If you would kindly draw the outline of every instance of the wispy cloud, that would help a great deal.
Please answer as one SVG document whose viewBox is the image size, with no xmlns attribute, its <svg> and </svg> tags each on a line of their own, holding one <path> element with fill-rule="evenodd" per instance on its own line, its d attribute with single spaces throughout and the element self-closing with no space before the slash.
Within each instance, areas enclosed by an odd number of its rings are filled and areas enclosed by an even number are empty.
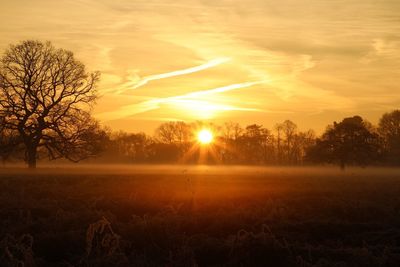
<svg viewBox="0 0 400 267">
<path fill-rule="evenodd" d="M 100 98 L 94 111 L 95 115 L 114 121 L 109 123 L 118 129 L 146 131 L 157 125 L 157 119 L 166 118 L 190 120 L 212 109 L 215 114 L 214 119 L 219 122 L 237 113 L 223 111 L 258 108 L 282 114 L 272 117 L 256 112 L 244 112 L 236 118 L 242 123 L 257 121 L 267 124 L 279 118 L 298 118 L 305 127 L 324 127 L 329 121 L 307 116 L 316 112 L 334 117 L 356 113 L 375 118 L 378 112 L 370 112 L 365 109 L 386 111 L 400 105 L 400 100 L 393 95 L 400 83 L 400 58 L 399 15 L 400 1 L 348 0 L 344 6 L 341 0 L 322 1 L 318 0 L 309 0 L 306 9 L 302 1 L 294 0 L 277 1 L 271 0 L 222 0 L 218 1 L 202 0 L 87 0 L 65 1 L 39 0 L 16 0 L 12 1 L 1 1 L 0 32 L 0 53 L 9 44 L 27 38 L 52 41 L 55 46 L 73 51 L 78 59 L 91 70 L 100 70 L 103 74 L 98 90 L 104 97 Z M 239 82 L 269 80 L 264 85 L 251 87 L 251 95 L 248 90 L 228 91 L 253 85 Z M 131 123 L 126 119 L 117 119 L 145 112 L 139 116 L 133 116 L 132 120 L 146 120 L 154 123 Z M 199 89 L 216 88 L 208 90 L 194 92 L 193 85 L 198 85 Z M 287 110 L 295 112 L 293 116 L 284 115 Z"/>
<path fill-rule="evenodd" d="M 212 94 L 225 92 L 237 89 L 239 89 L 253 86 L 259 84 L 267 82 L 265 81 L 256 81 L 252 82 L 249 82 L 233 84 L 227 86 L 215 88 L 213 89 L 199 91 L 193 92 L 186 94 L 178 96 L 171 97 L 165 98 L 163 99 L 181 99 L 190 98 L 208 95 Z"/>
<path fill-rule="evenodd" d="M 115 111 L 99 114 L 98 117 L 104 120 L 113 120 L 122 118 L 145 112 L 161 108 L 163 104 L 173 105 L 177 107 L 185 107 L 185 110 L 209 112 L 226 111 L 230 110 L 251 111 L 261 111 L 260 109 L 250 108 L 216 103 L 212 101 L 200 99 L 201 97 L 249 87 L 267 82 L 265 81 L 255 81 L 251 82 L 239 83 L 207 90 L 197 91 L 181 95 L 162 98 L 157 98 L 131 105 L 125 106 Z"/>
</svg>

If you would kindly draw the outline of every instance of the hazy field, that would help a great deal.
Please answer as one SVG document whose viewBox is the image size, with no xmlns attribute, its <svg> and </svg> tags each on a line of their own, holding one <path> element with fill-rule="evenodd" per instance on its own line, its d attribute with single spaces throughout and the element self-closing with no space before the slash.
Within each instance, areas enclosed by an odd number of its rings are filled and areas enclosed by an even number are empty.
<svg viewBox="0 0 400 267">
<path fill-rule="evenodd" d="M 14 168 L 0 169 L 0 266 L 12 266 L 19 260 L 27 266 L 89 266 L 398 266 L 400 259 L 400 169 L 349 169 L 344 172 L 337 169 L 321 168 L 272 168 L 185 166 L 87 166 L 77 168 L 65 167 L 39 169 L 33 172 Z"/>
</svg>

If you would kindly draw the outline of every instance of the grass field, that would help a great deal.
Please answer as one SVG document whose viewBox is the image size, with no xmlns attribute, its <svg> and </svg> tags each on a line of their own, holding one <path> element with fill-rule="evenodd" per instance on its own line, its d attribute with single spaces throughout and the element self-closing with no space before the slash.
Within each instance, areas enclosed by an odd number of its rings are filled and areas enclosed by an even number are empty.
<svg viewBox="0 0 400 267">
<path fill-rule="evenodd" d="M 82 168 L 65 168 L 39 169 L 33 172 L 19 169 L 0 169 L 0 266 L 37 266 L 375 266 L 400 266 L 400 169 L 349 169 L 344 172 L 335 169 L 289 168 L 277 168 L 154 166 L 122 167 L 87 166 Z"/>
</svg>

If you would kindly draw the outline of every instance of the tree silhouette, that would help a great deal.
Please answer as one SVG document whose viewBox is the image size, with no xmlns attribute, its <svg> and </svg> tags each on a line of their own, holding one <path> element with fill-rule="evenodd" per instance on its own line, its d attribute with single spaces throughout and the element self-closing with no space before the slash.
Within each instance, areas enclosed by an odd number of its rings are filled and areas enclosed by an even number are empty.
<svg viewBox="0 0 400 267">
<path fill-rule="evenodd" d="M 1 58 L 0 67 L 0 116 L 4 121 L 5 128 L 18 134 L 25 149 L 25 159 L 30 168 L 35 168 L 38 155 L 38 149 L 45 149 L 51 159 L 63 157 L 75 162 L 88 157 L 97 152 L 99 146 L 94 137 L 99 133 L 99 127 L 90 115 L 90 108 L 96 98 L 95 86 L 99 79 L 99 72 L 88 73 L 83 64 L 75 59 L 72 52 L 54 48 L 49 41 L 45 43 L 28 40 L 9 47 Z"/>
<path fill-rule="evenodd" d="M 190 125 L 186 124 L 185 122 L 179 121 L 170 121 L 172 122 L 167 122 L 163 123 L 156 129 L 155 134 L 156 138 L 162 142 L 168 144 L 183 144 L 189 142 L 192 137 L 192 134 Z"/>
<path fill-rule="evenodd" d="M 130 133 L 119 132 L 112 136 L 112 140 L 114 145 L 114 149 L 116 153 L 112 153 L 114 157 L 119 155 L 128 160 L 125 162 L 144 162 L 148 157 L 148 147 L 151 143 L 147 135 L 143 133 L 136 133 L 138 134 Z"/>
<path fill-rule="evenodd" d="M 276 128 L 278 132 L 279 138 L 278 152 L 283 156 L 287 164 L 288 163 L 292 163 L 296 160 L 294 160 L 294 156 L 295 151 L 294 146 L 295 138 L 297 134 L 297 125 L 293 122 L 289 120 L 286 120 L 282 123 L 277 125 Z M 282 139 L 281 134 L 284 138 L 284 142 L 282 144 Z"/>
<path fill-rule="evenodd" d="M 347 164 L 351 164 L 364 166 L 372 162 L 377 159 L 380 153 L 379 138 L 377 134 L 372 131 L 370 124 L 366 122 L 359 116 L 353 116 L 355 117 L 344 118 L 341 123 L 334 122 L 333 126 L 329 126 L 325 133 L 317 140 L 316 145 L 309 149 L 308 157 L 313 161 L 336 163 L 340 165 L 343 170 Z"/>
<path fill-rule="evenodd" d="M 291 155 L 290 162 L 288 163 L 295 165 L 304 163 L 305 155 L 309 148 L 315 144 L 315 134 L 313 130 L 309 130 L 305 132 L 300 132 L 296 133 L 293 137 L 293 140 L 291 148 Z"/>
<path fill-rule="evenodd" d="M 263 127 L 262 125 L 253 124 L 247 126 L 244 133 L 239 139 L 241 145 L 240 148 L 240 153 L 244 156 L 247 163 L 264 164 L 269 162 L 274 153 L 273 141 L 273 137 L 269 130 Z"/>
<path fill-rule="evenodd" d="M 400 110 L 395 110 L 389 113 L 385 113 L 381 118 L 379 122 L 379 126 L 378 130 L 380 134 L 384 140 L 384 147 L 386 159 L 390 165 L 391 164 L 400 165 Z"/>
<path fill-rule="evenodd" d="M 221 145 L 219 150 L 219 154 L 222 162 L 231 164 L 234 163 L 239 163 L 238 155 L 240 155 L 240 145 L 242 137 L 244 130 L 239 124 L 231 121 L 225 123 L 221 128 L 221 133 L 220 140 Z"/>
</svg>

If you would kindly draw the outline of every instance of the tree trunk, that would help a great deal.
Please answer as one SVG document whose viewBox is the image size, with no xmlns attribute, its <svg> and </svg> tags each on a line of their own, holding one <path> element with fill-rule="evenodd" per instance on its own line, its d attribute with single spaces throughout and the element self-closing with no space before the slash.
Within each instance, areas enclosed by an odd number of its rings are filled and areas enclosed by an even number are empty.
<svg viewBox="0 0 400 267">
<path fill-rule="evenodd" d="M 36 168 L 36 164 L 37 158 L 36 159 L 37 153 L 37 147 L 35 146 L 31 147 L 29 147 L 27 151 L 27 162 L 28 166 L 30 169 L 34 169 Z"/>
</svg>

